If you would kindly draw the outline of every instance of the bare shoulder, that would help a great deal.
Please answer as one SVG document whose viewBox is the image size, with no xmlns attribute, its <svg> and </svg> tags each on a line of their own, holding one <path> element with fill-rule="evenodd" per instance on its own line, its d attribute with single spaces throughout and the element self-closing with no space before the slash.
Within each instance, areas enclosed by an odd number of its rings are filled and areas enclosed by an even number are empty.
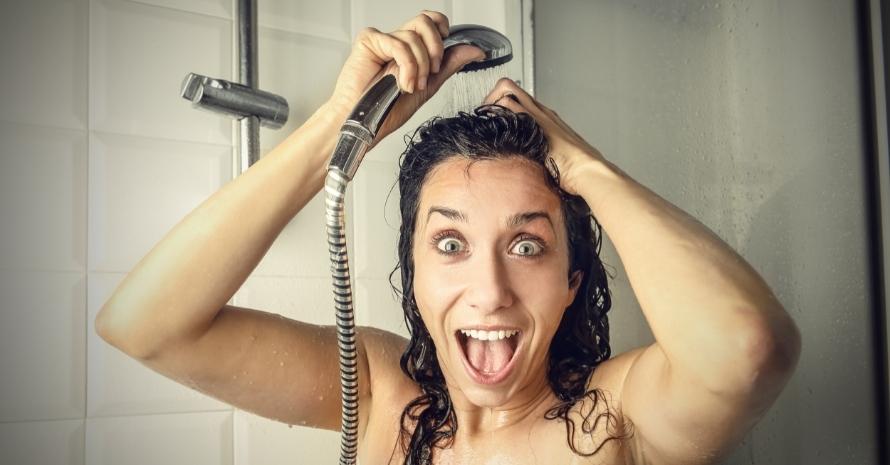
<svg viewBox="0 0 890 465">
<path fill-rule="evenodd" d="M 394 333 L 378 328 L 366 326 L 360 326 L 357 332 L 367 357 L 368 368 L 372 385 L 370 386 L 372 399 L 376 398 L 373 402 L 380 400 L 386 403 L 393 402 L 399 403 L 403 399 L 412 399 L 417 396 L 420 391 L 413 382 L 402 371 L 400 365 L 400 358 L 408 343 L 407 339 Z M 399 404 L 403 406 L 408 402 L 404 401 Z"/>
<path fill-rule="evenodd" d="M 588 453 L 602 449 L 589 463 L 608 463 L 629 465 L 636 463 L 633 450 L 634 426 L 631 420 L 625 415 L 622 404 L 622 392 L 625 379 L 636 359 L 645 351 L 645 347 L 640 347 L 622 353 L 600 363 L 588 379 L 587 389 L 592 392 L 574 406 L 569 418 L 574 419 L 578 426 L 574 440 L 581 450 Z"/>
<path fill-rule="evenodd" d="M 371 382 L 370 402 L 367 408 L 367 425 L 359 442 L 359 460 L 364 463 L 391 463 L 395 453 L 396 463 L 399 463 L 398 441 L 400 430 L 401 415 L 405 407 L 415 398 L 421 394 L 420 388 L 401 370 L 400 363 L 401 356 L 408 344 L 408 340 L 401 336 L 381 329 L 370 327 L 359 327 L 358 332 L 359 338 L 364 348 Z"/>
<path fill-rule="evenodd" d="M 620 410 L 621 406 L 621 394 L 624 382 L 633 363 L 646 349 L 646 347 L 638 347 L 614 356 L 600 363 L 594 371 L 588 381 L 588 389 L 601 389 L 609 399 L 610 406 L 614 406 Z"/>
</svg>

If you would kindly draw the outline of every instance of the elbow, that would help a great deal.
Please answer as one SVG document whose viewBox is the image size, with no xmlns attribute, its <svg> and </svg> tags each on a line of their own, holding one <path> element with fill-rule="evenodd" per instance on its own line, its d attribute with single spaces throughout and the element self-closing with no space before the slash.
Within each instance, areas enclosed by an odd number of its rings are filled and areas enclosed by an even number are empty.
<svg viewBox="0 0 890 465">
<path fill-rule="evenodd" d="M 94 320 L 95 333 L 103 340 L 110 345 L 120 350 L 129 356 L 139 360 L 147 360 L 153 356 L 154 352 L 146 349 L 146 346 L 138 344 L 139 339 L 136 334 L 126 329 L 120 321 L 120 318 L 111 308 L 103 307 Z"/>
<path fill-rule="evenodd" d="M 106 342 L 116 346 L 116 342 L 117 338 L 115 337 L 112 324 L 110 320 L 111 319 L 110 312 L 106 307 L 102 307 L 94 321 L 94 328 L 97 335 Z"/>
<path fill-rule="evenodd" d="M 800 332 L 793 320 L 783 311 L 771 314 L 772 321 L 763 321 L 753 324 L 741 334 L 739 341 L 741 359 L 738 366 L 743 377 L 741 385 L 747 391 L 758 390 L 777 385 L 784 386 L 795 370 L 800 357 L 802 345 Z"/>
</svg>

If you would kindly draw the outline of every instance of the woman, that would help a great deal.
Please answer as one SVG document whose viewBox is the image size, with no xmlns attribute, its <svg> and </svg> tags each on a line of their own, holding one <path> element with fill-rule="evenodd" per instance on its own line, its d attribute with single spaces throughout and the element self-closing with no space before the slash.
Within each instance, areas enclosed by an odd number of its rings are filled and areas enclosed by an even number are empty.
<svg viewBox="0 0 890 465">
<path fill-rule="evenodd" d="M 501 80 L 476 114 L 429 122 L 405 152 L 400 175 L 402 226 L 399 248 L 403 301 L 412 340 L 371 328 L 358 329 L 360 393 L 359 458 L 360 463 L 521 463 L 713 464 L 728 453 L 772 404 L 795 369 L 801 342 L 796 326 L 757 273 L 706 227 L 630 178 L 574 132 L 553 112 L 506 78 Z M 378 134 L 378 140 L 402 125 L 454 72 L 483 54 L 471 45 L 442 51 L 449 21 L 441 13 L 425 11 L 390 34 L 366 28 L 357 37 L 330 100 L 284 142 L 190 213 L 128 275 L 99 313 L 95 326 L 102 338 L 161 373 L 244 410 L 292 424 L 339 430 L 340 411 L 335 330 L 227 304 L 289 221 L 320 189 L 340 125 L 368 86 L 385 73 L 395 73 L 405 93 Z M 588 215 L 593 214 L 614 243 L 657 342 L 610 358 L 606 313 L 610 306 L 606 279 L 596 249 Z M 300 363 L 283 364 L 275 354 L 299 356 Z"/>
</svg>

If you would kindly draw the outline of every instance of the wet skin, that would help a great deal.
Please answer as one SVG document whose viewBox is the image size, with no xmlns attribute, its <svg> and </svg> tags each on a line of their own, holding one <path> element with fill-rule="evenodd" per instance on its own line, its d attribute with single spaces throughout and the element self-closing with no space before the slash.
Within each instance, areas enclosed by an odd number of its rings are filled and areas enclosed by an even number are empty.
<svg viewBox="0 0 890 465">
<path fill-rule="evenodd" d="M 523 420 L 545 400 L 552 398 L 546 375 L 548 348 L 566 307 L 573 301 L 577 288 L 570 288 L 568 246 L 559 198 L 545 183 L 543 169 L 532 162 L 515 157 L 471 163 L 464 158 L 453 157 L 438 165 L 428 177 L 421 191 L 415 231 L 413 254 L 415 262 L 414 290 L 420 312 L 436 346 L 438 358 L 461 426 L 467 433 L 497 429 Z M 460 340 L 459 329 L 518 329 L 515 351 L 507 377 L 494 384 L 481 384 L 470 375 Z"/>
<path fill-rule="evenodd" d="M 573 301 L 577 289 L 570 286 L 568 244 L 559 199 L 546 184 L 542 167 L 519 157 L 474 162 L 467 173 L 468 160 L 453 157 L 431 171 L 420 192 L 413 251 L 415 269 L 414 290 L 420 312 L 436 346 L 438 358 L 453 404 L 458 426 L 452 445 L 434 453 L 435 464 L 490 463 L 581 463 L 619 465 L 631 462 L 628 450 L 615 440 L 604 444 L 609 435 L 605 421 L 599 422 L 593 435 L 575 434 L 574 443 L 581 450 L 589 452 L 604 445 L 594 457 L 581 457 L 569 450 L 564 423 L 544 418 L 546 412 L 558 402 L 546 379 L 548 348 L 566 307 Z M 360 446 L 360 459 L 368 463 L 404 463 L 397 442 L 401 412 L 421 391 L 398 368 L 394 358 L 392 363 L 374 368 L 376 393 L 369 408 L 367 433 Z M 499 327 L 520 329 L 511 368 L 505 379 L 493 384 L 480 384 L 469 373 L 458 330 L 483 327 Z M 619 405 L 619 385 L 630 357 L 618 357 L 602 362 L 593 373 L 586 387 L 602 389 L 609 403 L 579 402 L 570 415 L 578 424 L 593 411 L 591 418 Z M 405 348 L 403 342 L 373 350 L 398 354 Z"/>
</svg>

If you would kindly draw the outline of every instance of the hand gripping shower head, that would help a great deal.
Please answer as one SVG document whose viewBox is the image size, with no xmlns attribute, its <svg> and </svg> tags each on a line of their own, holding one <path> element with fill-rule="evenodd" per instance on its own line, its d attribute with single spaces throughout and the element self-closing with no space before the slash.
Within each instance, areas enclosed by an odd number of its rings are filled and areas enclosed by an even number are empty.
<svg viewBox="0 0 890 465">
<path fill-rule="evenodd" d="M 378 130 L 400 95 L 400 91 L 394 75 L 385 75 L 364 94 L 341 129 L 341 136 L 335 149 L 329 169 L 337 168 L 351 180 L 368 148 L 377 134 Z M 445 51 L 454 46 L 462 44 L 473 45 L 485 51 L 485 57 L 479 61 L 468 63 L 459 72 L 475 71 L 500 65 L 512 60 L 512 46 L 506 36 L 488 27 L 476 25 L 458 25 L 450 28 L 449 36 L 442 41 Z"/>
<path fill-rule="evenodd" d="M 344 203 L 346 187 L 354 176 L 360 163 L 377 134 L 378 130 L 400 95 L 396 79 L 393 75 L 386 75 L 376 82 L 362 97 L 342 127 L 339 138 L 330 163 L 325 184 L 326 206 L 326 225 L 334 291 L 339 352 L 342 406 L 341 419 L 341 465 L 352 465 L 356 464 L 358 419 L 358 377 L 353 304 L 345 234 Z M 503 64 L 512 59 L 512 45 L 505 35 L 484 26 L 467 24 L 453 26 L 443 44 L 446 51 L 453 46 L 463 44 L 478 46 L 486 53 L 482 60 L 465 65 L 460 72 L 480 70 Z"/>
</svg>

